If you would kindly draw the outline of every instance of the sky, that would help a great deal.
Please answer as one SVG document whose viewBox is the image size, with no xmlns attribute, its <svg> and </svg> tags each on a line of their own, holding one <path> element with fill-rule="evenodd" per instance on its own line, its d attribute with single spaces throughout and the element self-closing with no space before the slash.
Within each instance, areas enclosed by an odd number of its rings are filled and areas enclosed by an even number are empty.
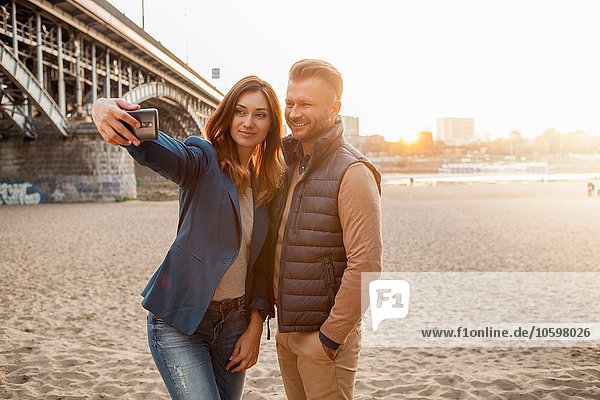
<svg viewBox="0 0 600 400">
<path fill-rule="evenodd" d="M 345 80 L 341 114 L 359 117 L 361 135 L 380 134 L 390 140 L 413 139 L 418 131 L 435 131 L 437 117 L 474 117 L 476 132 L 487 132 L 491 138 L 508 137 L 509 129 L 520 129 L 524 137 L 535 137 L 550 127 L 564 133 L 581 129 L 600 136 L 600 24 L 597 17 L 600 12 L 600 3 L 595 0 L 412 0 L 339 1 L 335 0 L 215 0 L 209 1 L 145 0 L 144 25 L 146 31 L 223 92 L 244 76 L 257 75 L 273 85 L 284 104 L 288 67 L 301 58 L 319 58 L 330 62 L 338 68 Z M 141 27 L 141 0 L 108 0 Z M 211 80 L 211 68 L 221 68 L 221 79 Z"/>
</svg>

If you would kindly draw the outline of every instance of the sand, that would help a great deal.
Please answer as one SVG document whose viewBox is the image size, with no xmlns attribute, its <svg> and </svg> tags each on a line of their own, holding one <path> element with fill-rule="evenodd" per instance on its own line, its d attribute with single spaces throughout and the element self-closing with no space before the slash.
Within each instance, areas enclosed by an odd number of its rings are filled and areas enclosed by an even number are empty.
<svg viewBox="0 0 600 400">
<path fill-rule="evenodd" d="M 169 398 L 147 348 L 145 317 L 139 294 L 174 238 L 177 220 L 177 202 L 129 202 L 119 203 L 0 207 L 1 235 L 0 252 L 0 399 L 164 399 Z M 385 267 L 386 271 L 600 271 L 600 197 L 586 197 L 584 182 L 574 183 L 515 183 L 488 185 L 451 185 L 428 187 L 385 186 L 383 192 Z M 356 399 L 440 399 L 600 399 L 600 347 L 518 348 L 421 348 L 363 348 L 356 385 Z M 285 399 L 273 342 L 263 340 L 259 362 L 248 374 L 244 399 Z"/>
</svg>

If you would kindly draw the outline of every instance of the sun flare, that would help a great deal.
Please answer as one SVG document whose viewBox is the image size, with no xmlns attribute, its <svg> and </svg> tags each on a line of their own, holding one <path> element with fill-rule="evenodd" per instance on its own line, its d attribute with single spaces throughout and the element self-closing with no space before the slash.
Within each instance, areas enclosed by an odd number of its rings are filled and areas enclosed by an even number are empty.
<svg viewBox="0 0 600 400">
<path fill-rule="evenodd" d="M 413 132 L 415 133 L 407 133 L 400 135 L 400 137 L 403 141 L 407 143 L 412 144 L 416 143 L 418 139 L 418 135 L 417 132 Z"/>
</svg>

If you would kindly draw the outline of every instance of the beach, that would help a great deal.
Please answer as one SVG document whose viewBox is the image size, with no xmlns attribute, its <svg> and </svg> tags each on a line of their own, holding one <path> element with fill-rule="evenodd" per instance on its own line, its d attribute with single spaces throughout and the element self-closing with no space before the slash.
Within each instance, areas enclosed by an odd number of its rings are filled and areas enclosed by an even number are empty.
<svg viewBox="0 0 600 400">
<path fill-rule="evenodd" d="M 131 201 L 116 203 L 57 204 L 0 207 L 1 234 L 0 251 L 0 399 L 169 399 L 149 352 L 146 335 L 146 312 L 140 305 L 140 293 L 174 239 L 177 226 L 178 202 Z M 427 186 L 384 185 L 382 201 L 385 272 L 600 272 L 600 197 L 587 197 L 584 182 L 512 182 L 491 184 L 455 184 Z M 355 399 L 600 399 L 600 346 L 574 346 L 568 347 L 475 347 L 363 348 L 356 383 Z M 247 374 L 244 399 L 285 399 L 273 340 L 267 341 L 265 328 L 259 361 Z M 600 303 L 599 292 L 589 292 L 590 303 Z M 598 322 L 598 315 L 590 315 L 590 322 Z M 271 321 L 273 337 L 277 322 Z"/>
</svg>

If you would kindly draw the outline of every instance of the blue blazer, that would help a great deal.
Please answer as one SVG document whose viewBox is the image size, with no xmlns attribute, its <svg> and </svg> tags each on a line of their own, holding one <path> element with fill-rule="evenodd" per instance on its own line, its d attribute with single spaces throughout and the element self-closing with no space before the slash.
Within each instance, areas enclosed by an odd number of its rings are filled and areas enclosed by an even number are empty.
<svg viewBox="0 0 600 400">
<path fill-rule="evenodd" d="M 236 258 L 241 246 L 240 212 L 237 188 L 228 175 L 221 170 L 216 150 L 210 142 L 195 136 L 188 137 L 183 143 L 160 132 L 156 141 L 143 142 L 139 147 L 131 146 L 125 147 L 136 161 L 152 169 L 180 186 L 179 207 L 179 220 L 176 238 L 158 269 L 151 278 L 143 292 L 142 306 L 166 322 L 189 335 L 193 334 L 199 325 L 221 279 Z M 251 245 L 250 261 L 246 281 L 246 299 L 248 308 L 257 308 L 263 316 L 267 306 L 267 302 L 254 291 L 253 267 L 266 239 L 269 221 L 265 205 L 255 209 Z M 263 279 L 269 279 L 263 274 L 258 274 Z M 259 286 L 269 284 L 262 281 Z"/>
</svg>

